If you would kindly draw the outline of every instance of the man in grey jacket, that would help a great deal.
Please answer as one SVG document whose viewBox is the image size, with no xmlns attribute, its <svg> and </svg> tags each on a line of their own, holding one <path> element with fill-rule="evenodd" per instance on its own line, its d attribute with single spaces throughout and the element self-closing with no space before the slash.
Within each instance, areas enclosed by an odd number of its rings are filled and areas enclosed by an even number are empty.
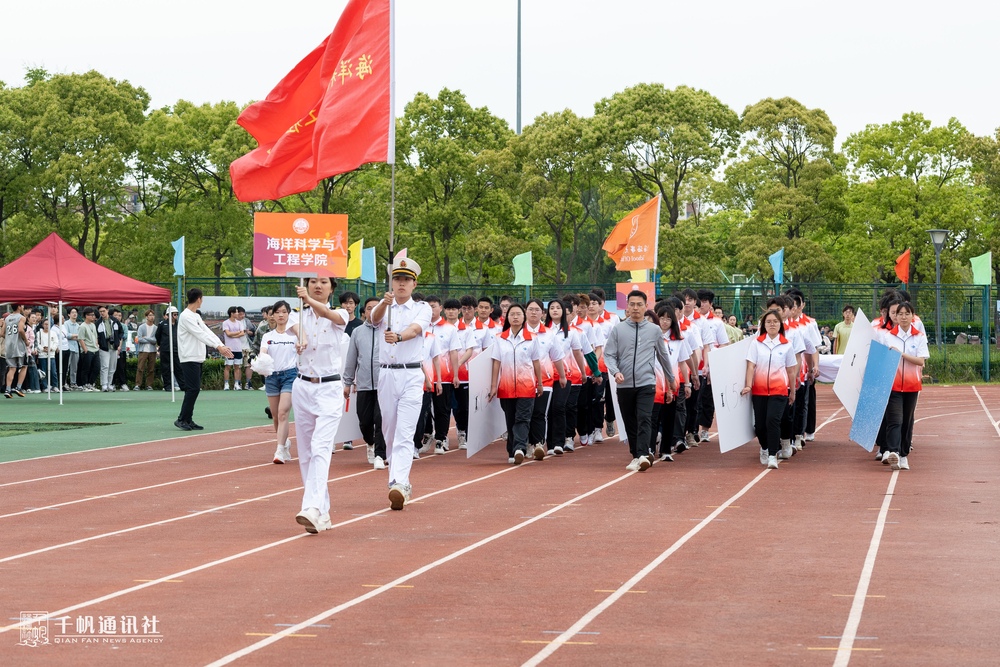
<svg viewBox="0 0 1000 667">
<path fill-rule="evenodd" d="M 364 304 L 363 324 L 354 329 L 350 337 L 350 342 L 343 372 L 344 394 L 345 400 L 350 400 L 350 394 L 354 391 L 360 428 L 367 446 L 369 463 L 377 470 L 385 470 L 386 445 L 382 432 L 382 422 L 377 393 L 379 370 L 379 341 L 378 330 L 370 324 L 370 313 L 379 302 L 379 298 L 369 297 Z"/>
<path fill-rule="evenodd" d="M 646 320 L 647 299 L 643 292 L 634 289 L 628 296 L 627 309 L 628 319 L 618 324 L 611 330 L 604 348 L 604 358 L 609 374 L 614 377 L 617 387 L 618 402 L 633 459 L 626 469 L 644 471 L 652 465 L 652 457 L 649 452 L 652 414 L 656 391 L 655 363 L 661 364 L 669 386 L 664 398 L 667 402 L 671 401 L 676 388 L 676 381 L 669 360 L 669 355 L 660 327 Z"/>
</svg>

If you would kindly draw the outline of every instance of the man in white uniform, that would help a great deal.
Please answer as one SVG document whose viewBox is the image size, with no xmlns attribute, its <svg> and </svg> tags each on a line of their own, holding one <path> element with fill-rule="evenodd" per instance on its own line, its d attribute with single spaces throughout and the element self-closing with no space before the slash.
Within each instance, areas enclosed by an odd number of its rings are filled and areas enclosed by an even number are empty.
<svg viewBox="0 0 1000 667">
<path fill-rule="evenodd" d="M 389 499 L 392 510 L 401 510 L 411 496 L 410 471 L 412 466 L 414 446 L 413 439 L 423 401 L 424 374 L 421 365 L 424 355 L 424 334 L 430 327 L 432 312 L 428 304 L 414 302 L 410 296 L 416 286 L 421 267 L 411 259 L 401 259 L 391 265 L 392 289 L 372 312 L 371 321 L 383 333 L 379 349 L 380 371 L 378 381 L 378 398 L 382 415 L 382 427 L 389 464 Z"/>
</svg>

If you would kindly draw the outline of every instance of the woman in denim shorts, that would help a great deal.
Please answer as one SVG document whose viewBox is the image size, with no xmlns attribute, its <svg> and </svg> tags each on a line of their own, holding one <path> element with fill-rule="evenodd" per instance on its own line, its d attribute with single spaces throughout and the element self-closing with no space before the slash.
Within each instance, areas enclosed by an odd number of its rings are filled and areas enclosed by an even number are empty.
<svg viewBox="0 0 1000 667">
<path fill-rule="evenodd" d="M 282 300 L 277 302 L 274 307 L 275 328 L 268 331 L 262 339 L 260 352 L 269 354 L 274 360 L 274 372 L 265 379 L 264 388 L 268 399 L 277 437 L 277 448 L 272 461 L 276 464 L 282 464 L 291 460 L 288 418 L 292 402 L 292 387 L 297 375 L 297 330 L 295 325 L 287 326 L 289 314 L 291 309 L 288 303 Z"/>
</svg>

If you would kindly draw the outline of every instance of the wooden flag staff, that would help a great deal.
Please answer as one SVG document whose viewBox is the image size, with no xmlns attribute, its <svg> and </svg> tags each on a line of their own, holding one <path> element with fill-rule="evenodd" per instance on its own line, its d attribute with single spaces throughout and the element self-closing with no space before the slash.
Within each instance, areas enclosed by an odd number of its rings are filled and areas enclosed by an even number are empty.
<svg viewBox="0 0 1000 667">
<path fill-rule="evenodd" d="M 306 343 L 304 316 L 304 300 L 299 296 L 299 322 L 297 327 L 298 335 L 298 339 L 300 346 Z M 308 287 L 308 278 L 318 278 L 318 273 L 300 272 L 287 272 L 286 277 L 299 278 L 299 286 L 304 287 Z"/>
</svg>

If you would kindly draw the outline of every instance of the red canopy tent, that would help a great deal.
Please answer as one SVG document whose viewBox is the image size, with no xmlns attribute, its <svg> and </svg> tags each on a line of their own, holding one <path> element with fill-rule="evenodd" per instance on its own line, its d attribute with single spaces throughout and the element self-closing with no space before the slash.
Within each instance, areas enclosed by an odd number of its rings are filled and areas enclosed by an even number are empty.
<svg viewBox="0 0 1000 667">
<path fill-rule="evenodd" d="M 139 304 L 170 303 L 172 295 L 170 289 L 154 286 L 122 275 L 87 259 L 53 232 L 28 253 L 0 269 L 0 302 L 36 304 L 61 302 L 66 305 L 94 304 L 98 303 Z"/>
</svg>

